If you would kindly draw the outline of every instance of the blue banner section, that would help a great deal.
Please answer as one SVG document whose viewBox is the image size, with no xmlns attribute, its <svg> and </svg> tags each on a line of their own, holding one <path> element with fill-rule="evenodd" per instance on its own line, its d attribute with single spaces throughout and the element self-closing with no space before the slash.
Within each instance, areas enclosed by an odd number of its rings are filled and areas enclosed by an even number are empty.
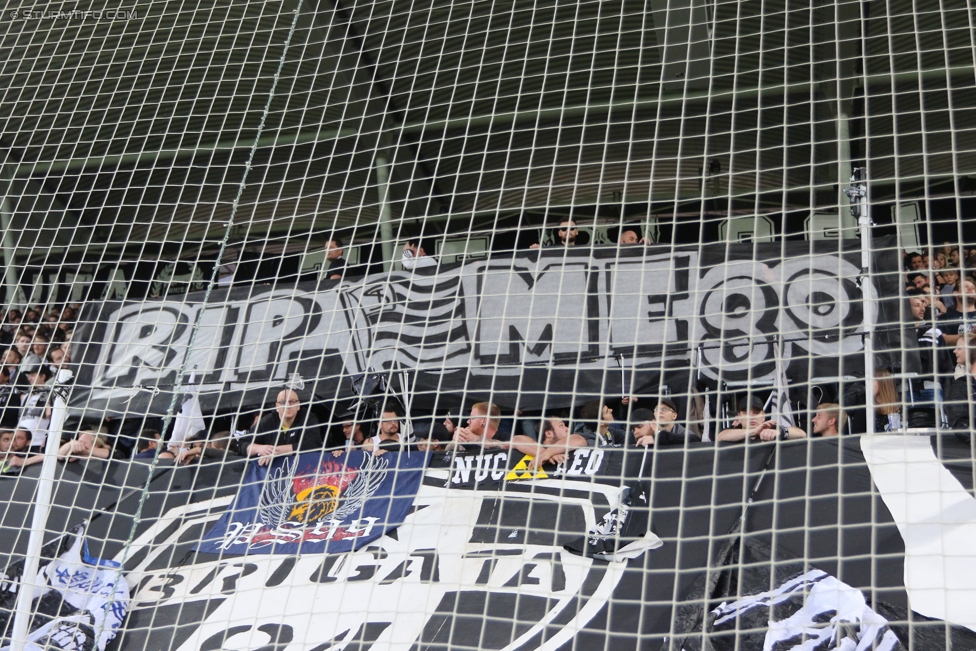
<svg viewBox="0 0 976 651">
<path fill-rule="evenodd" d="M 418 452 L 392 452 L 376 455 L 357 450 L 339 456 L 319 451 L 277 458 L 268 466 L 261 466 L 255 461 L 248 464 L 244 481 L 234 504 L 196 547 L 197 551 L 210 553 L 249 554 L 340 553 L 354 550 L 376 539 L 400 525 L 411 510 L 426 464 L 426 455 Z"/>
</svg>

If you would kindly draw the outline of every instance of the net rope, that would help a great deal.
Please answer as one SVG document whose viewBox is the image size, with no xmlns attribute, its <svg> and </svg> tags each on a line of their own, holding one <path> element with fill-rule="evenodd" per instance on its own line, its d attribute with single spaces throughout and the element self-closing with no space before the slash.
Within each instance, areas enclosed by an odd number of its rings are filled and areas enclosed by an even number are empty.
<svg viewBox="0 0 976 651">
<path fill-rule="evenodd" d="M 801 648 L 976 649 L 976 576 L 969 542 L 976 533 L 974 426 L 976 270 L 973 10 L 967 3 L 724 1 L 472 3 L 448 2 L 210 3 L 135 0 L 119 6 L 7 6 L 0 36 L 0 251 L 3 261 L 0 317 L 0 649 L 492 650 Z M 28 550 L 33 509 L 48 486 L 54 491 L 41 551 Z M 26 639 L 12 639 L 20 582 L 36 589 Z M 59 438 L 54 477 L 41 472 L 47 437 Z M 59 392 L 67 404 L 64 426 L 50 425 Z M 40 574 L 24 577 L 28 556 L 40 557 Z"/>
</svg>

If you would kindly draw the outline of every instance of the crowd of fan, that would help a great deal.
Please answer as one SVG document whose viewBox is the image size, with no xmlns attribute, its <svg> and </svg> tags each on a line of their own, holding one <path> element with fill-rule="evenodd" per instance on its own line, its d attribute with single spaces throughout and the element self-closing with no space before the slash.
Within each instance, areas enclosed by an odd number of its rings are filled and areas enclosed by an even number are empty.
<svg viewBox="0 0 976 651">
<path fill-rule="evenodd" d="M 946 242 L 943 246 L 926 253 L 906 252 L 904 258 L 906 288 L 918 346 L 920 372 L 904 379 L 904 389 L 898 392 L 894 386 L 885 391 L 887 415 L 894 425 L 901 426 L 900 404 L 912 405 L 905 424 L 919 427 L 944 426 L 956 432 L 968 432 L 974 422 L 973 399 L 976 395 L 973 379 L 976 368 L 976 249 L 963 249 Z M 891 375 L 888 369 L 880 369 L 882 379 Z"/>
<path fill-rule="evenodd" d="M 407 420 L 399 407 L 381 408 L 373 419 L 337 421 L 334 427 L 321 424 L 310 398 L 290 389 L 281 389 L 272 412 L 248 412 L 225 428 L 214 427 L 174 442 L 159 420 L 101 418 L 97 423 L 74 423 L 59 445 L 58 459 L 68 462 L 84 458 L 162 460 L 184 465 L 206 457 L 242 456 L 266 463 L 274 457 L 303 450 L 330 448 L 337 454 L 354 447 L 380 453 L 409 444 L 426 451 L 453 451 L 479 446 L 512 448 L 533 456 L 533 465 L 563 461 L 573 448 L 682 445 L 701 441 L 704 432 L 667 396 L 590 401 L 573 409 L 561 409 L 535 415 L 512 414 L 504 418 L 496 404 L 475 403 L 466 416 L 433 417 L 429 414 Z M 929 255 L 905 253 L 906 286 L 918 341 L 921 373 L 901 375 L 902 389 L 889 369 L 876 368 L 873 390 L 875 431 L 894 431 L 909 426 L 946 426 L 954 431 L 969 431 L 976 418 L 976 280 L 960 269 L 976 270 L 976 249 L 964 250 L 947 244 Z M 0 343 L 0 469 L 6 471 L 41 462 L 51 414 L 51 387 L 59 368 L 71 362 L 71 339 L 79 305 L 54 309 L 9 310 L 2 318 Z M 783 424 L 768 413 L 768 405 L 751 394 L 739 401 L 732 425 L 712 437 L 719 442 L 782 440 L 866 431 L 865 388 L 863 381 L 812 408 L 809 429 Z M 340 241 L 330 240 L 328 277 L 340 277 L 345 265 Z M 573 244 L 576 224 L 565 222 L 556 231 L 564 246 Z M 641 244 L 638 229 L 620 230 L 621 244 Z M 427 256 L 414 241 L 405 250 L 416 264 Z M 412 424 L 410 436 L 402 436 L 407 422 Z"/>
<path fill-rule="evenodd" d="M 458 414 L 407 418 L 395 399 L 376 409 L 372 418 L 338 420 L 333 427 L 321 422 L 308 395 L 286 387 L 277 394 L 273 411 L 239 414 L 232 430 L 210 427 L 180 440 L 161 434 L 160 419 L 114 420 L 108 417 L 99 423 L 65 428 L 57 459 L 68 462 L 91 458 L 160 461 L 182 465 L 212 456 L 221 459 L 233 457 L 253 458 L 263 466 L 276 457 L 303 451 L 330 449 L 336 456 L 356 448 L 379 455 L 406 447 L 432 453 L 504 448 L 532 455 L 531 467 L 563 462 L 574 449 L 586 447 L 604 448 L 682 446 L 702 441 L 701 431 L 693 425 L 683 426 L 678 402 L 667 396 L 626 398 L 618 400 L 591 400 L 573 409 L 554 409 L 542 414 L 513 414 L 505 417 L 497 405 L 485 401 L 473 404 L 464 416 Z M 762 402 L 746 398 L 740 404 L 737 420 L 715 437 L 720 442 L 806 438 L 807 432 L 798 427 L 784 427 L 769 417 Z M 0 430 L 0 456 L 8 472 L 43 461 L 42 443 L 38 443 L 35 431 L 22 421 L 17 427 Z M 820 404 L 811 422 L 810 436 L 838 436 L 844 429 L 847 416 L 837 404 Z M 137 423 L 143 429 L 133 429 L 130 424 Z"/>
<path fill-rule="evenodd" d="M 45 309 L 34 307 L 22 311 L 11 309 L 0 313 L 0 455 L 5 455 L 4 465 L 22 465 L 30 451 L 40 449 L 44 445 L 51 415 L 50 390 L 59 370 L 71 362 L 71 341 L 79 309 L 78 304 Z"/>
</svg>

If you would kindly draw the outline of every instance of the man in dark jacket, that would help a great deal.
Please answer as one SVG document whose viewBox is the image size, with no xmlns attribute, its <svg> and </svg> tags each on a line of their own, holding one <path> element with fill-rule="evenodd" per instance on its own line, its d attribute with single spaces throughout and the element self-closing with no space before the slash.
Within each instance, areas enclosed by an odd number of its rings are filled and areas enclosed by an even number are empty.
<svg viewBox="0 0 976 651">
<path fill-rule="evenodd" d="M 290 389 L 282 389 L 277 396 L 275 413 L 264 416 L 257 424 L 254 434 L 240 437 L 237 441 L 238 450 L 243 456 L 258 457 L 258 465 L 267 465 L 276 456 L 322 447 L 318 432 L 318 419 L 311 411 L 303 407 L 297 391 Z"/>
<path fill-rule="evenodd" d="M 974 417 L 974 407 L 976 407 L 976 335 L 968 334 L 965 338 L 961 338 L 954 349 L 956 361 L 967 369 L 965 374 L 953 381 L 948 392 L 945 409 L 950 429 L 956 432 L 957 436 L 965 440 L 969 440 L 976 421 Z"/>
<path fill-rule="evenodd" d="M 638 409 L 633 412 L 629 421 L 634 433 L 634 437 L 637 445 L 645 446 L 654 445 L 680 445 L 686 441 L 697 442 L 701 439 L 676 421 L 679 415 L 677 405 L 669 398 L 663 397 L 658 400 L 653 411 L 646 409 Z"/>
</svg>

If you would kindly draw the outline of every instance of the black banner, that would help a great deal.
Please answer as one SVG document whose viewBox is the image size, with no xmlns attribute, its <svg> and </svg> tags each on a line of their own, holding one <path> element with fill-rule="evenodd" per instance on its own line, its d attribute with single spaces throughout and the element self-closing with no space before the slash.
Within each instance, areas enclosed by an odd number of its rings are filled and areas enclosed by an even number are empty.
<svg viewBox="0 0 976 651">
<path fill-rule="evenodd" d="M 875 284 L 867 301 L 863 301 L 857 243 L 801 242 L 677 248 L 662 247 L 551 249 L 439 267 L 428 273 L 398 272 L 357 281 L 215 289 L 205 305 L 202 293 L 190 293 L 181 301 L 106 302 L 87 314 L 74 340 L 83 343 L 83 360 L 71 401 L 72 408 L 163 414 L 171 404 L 173 387 L 193 375 L 205 413 L 266 404 L 268 393 L 297 371 L 320 401 L 351 396 L 350 377 L 367 371 L 408 372 L 417 408 L 452 407 L 464 397 L 490 397 L 504 408 L 532 409 L 567 405 L 581 395 L 622 394 L 635 388 L 657 386 L 663 369 L 697 370 L 703 378 L 760 381 L 773 378 L 777 347 L 782 342 L 781 357 L 792 377 L 825 376 L 862 371 L 863 306 L 871 306 L 880 325 L 877 349 L 894 349 L 900 345 L 899 305 L 900 261 L 891 241 L 876 241 Z"/>
<path fill-rule="evenodd" d="M 435 650 L 460 647 L 537 649 L 550 648 L 695 648 L 703 634 L 729 637 L 711 610 L 752 593 L 735 589 L 738 583 L 757 593 L 779 589 L 805 572 L 810 586 L 829 576 L 867 597 L 866 605 L 885 618 L 904 648 L 915 648 L 929 633 L 967 643 L 973 637 L 956 621 L 913 612 L 933 605 L 972 609 L 968 602 L 913 595 L 905 540 L 903 514 L 889 510 L 890 480 L 914 474 L 947 474 L 933 489 L 951 500 L 924 500 L 935 512 L 912 513 L 920 526 L 952 520 L 943 537 L 976 525 L 963 517 L 972 498 L 972 449 L 951 439 L 903 437 L 847 438 L 712 447 L 703 445 L 639 452 L 607 450 L 591 476 L 585 470 L 593 456 L 571 460 L 582 472 L 531 479 L 506 478 L 523 459 L 469 455 L 428 471 L 405 523 L 362 550 L 350 553 L 230 557 L 192 552 L 192 548 L 235 498 L 245 464 L 235 458 L 188 467 L 160 467 L 143 495 L 140 484 L 149 478 L 134 471 L 126 482 L 120 462 L 71 464 L 58 482 L 56 503 L 66 505 L 47 526 L 52 538 L 89 518 L 91 556 L 124 561 L 132 607 L 113 649 L 215 649 L 269 636 L 315 648 L 355 642 L 362 650 L 376 645 Z M 625 563 L 583 558 L 565 549 L 612 508 L 630 474 L 631 460 L 639 460 L 649 501 L 649 527 L 665 544 Z M 19 497 L 7 503 L 0 529 L 0 545 L 19 559 L 30 510 L 20 503 L 37 486 L 32 467 L 25 475 L 0 478 L 0 485 Z M 966 562 L 968 551 L 961 547 L 944 560 Z M 89 487 L 119 481 L 98 497 Z M 905 463 L 887 460 L 885 449 L 896 449 Z M 494 481 L 495 458 L 507 476 Z M 479 467 L 485 482 L 474 485 Z"/>
</svg>

